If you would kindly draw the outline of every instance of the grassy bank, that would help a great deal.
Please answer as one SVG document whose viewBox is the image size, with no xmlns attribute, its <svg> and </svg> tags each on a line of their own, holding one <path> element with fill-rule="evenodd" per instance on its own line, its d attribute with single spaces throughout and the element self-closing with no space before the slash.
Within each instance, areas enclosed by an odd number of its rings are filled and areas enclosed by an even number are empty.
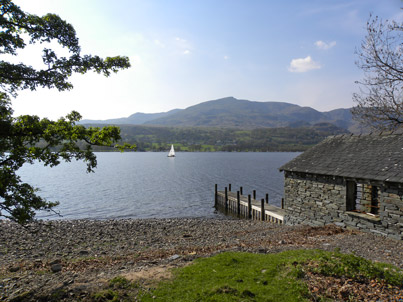
<svg viewBox="0 0 403 302">
<path fill-rule="evenodd" d="M 363 296 L 356 296 L 357 292 L 364 295 L 364 300 L 372 293 L 364 291 L 356 286 L 367 285 L 374 290 L 375 294 L 398 298 L 403 282 L 403 272 L 390 265 L 372 262 L 351 254 L 347 255 L 337 252 L 328 252 L 317 250 L 297 250 L 273 254 L 259 254 L 227 252 L 212 257 L 197 259 L 192 265 L 174 270 L 172 278 L 157 284 L 155 289 L 145 288 L 139 283 L 130 281 L 120 277 L 113 279 L 109 284 L 109 288 L 97 293 L 92 297 L 97 301 L 133 301 L 137 298 L 141 301 L 332 301 L 341 297 L 342 301 L 349 301 L 362 300 Z M 351 285 L 349 290 L 331 292 L 329 278 L 340 280 Z M 324 288 L 317 287 L 316 284 L 325 284 Z"/>
</svg>

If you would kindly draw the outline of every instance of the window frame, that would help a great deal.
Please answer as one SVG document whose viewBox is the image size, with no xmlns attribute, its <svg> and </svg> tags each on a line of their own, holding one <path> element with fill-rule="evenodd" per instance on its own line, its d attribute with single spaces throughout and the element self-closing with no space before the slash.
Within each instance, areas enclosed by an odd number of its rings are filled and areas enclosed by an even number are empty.
<svg viewBox="0 0 403 302">
<path fill-rule="evenodd" d="M 350 213 L 355 213 L 360 214 L 359 216 L 365 215 L 369 217 L 378 218 L 379 216 L 379 186 L 374 185 L 370 183 L 363 182 L 359 182 L 354 180 L 346 180 L 346 211 Z"/>
</svg>

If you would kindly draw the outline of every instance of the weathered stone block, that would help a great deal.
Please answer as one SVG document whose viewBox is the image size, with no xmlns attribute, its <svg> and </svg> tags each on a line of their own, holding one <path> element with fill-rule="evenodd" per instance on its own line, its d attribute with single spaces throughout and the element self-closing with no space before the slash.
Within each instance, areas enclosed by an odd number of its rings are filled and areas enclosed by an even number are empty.
<svg viewBox="0 0 403 302">
<path fill-rule="evenodd" d="M 385 236 L 389 235 L 385 232 L 379 231 L 380 230 L 370 229 L 372 230 L 368 230 L 372 233 L 378 234 L 381 235 Z"/>
<path fill-rule="evenodd" d="M 327 205 L 327 208 L 330 210 L 338 210 L 339 208 L 339 206 L 335 204 L 331 204 Z"/>
<path fill-rule="evenodd" d="M 394 234 L 390 234 L 389 232 L 388 237 L 390 238 L 398 240 L 402 240 L 403 236 L 402 235 Z"/>
<path fill-rule="evenodd" d="M 393 204 L 385 204 L 385 211 L 394 210 L 398 210 L 397 206 Z"/>
<path fill-rule="evenodd" d="M 356 227 L 358 223 L 355 221 L 344 221 L 344 222 L 346 225 Z"/>
<path fill-rule="evenodd" d="M 397 214 L 395 214 L 391 212 L 389 212 L 389 217 L 395 220 L 396 220 L 396 223 L 401 217 L 401 216 Z"/>
</svg>

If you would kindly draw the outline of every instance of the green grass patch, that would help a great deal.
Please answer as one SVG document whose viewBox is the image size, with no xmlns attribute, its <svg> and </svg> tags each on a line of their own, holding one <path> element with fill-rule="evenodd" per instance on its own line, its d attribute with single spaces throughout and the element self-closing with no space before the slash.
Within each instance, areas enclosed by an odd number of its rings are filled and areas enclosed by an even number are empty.
<svg viewBox="0 0 403 302">
<path fill-rule="evenodd" d="M 117 277 L 111 280 L 102 291 L 92 294 L 91 301 L 176 301 L 180 302 L 201 301 L 310 301 L 330 301 L 328 297 L 318 296 L 318 293 L 311 294 L 306 283 L 308 275 L 312 273 L 321 276 L 330 276 L 349 279 L 362 283 L 368 282 L 375 279 L 387 285 L 403 287 L 403 271 L 391 265 L 372 262 L 352 254 L 343 254 L 338 251 L 330 252 L 318 250 L 295 250 L 274 254 L 259 254 L 228 252 L 208 258 L 199 258 L 191 265 L 173 270 L 173 275 L 172 279 L 158 283 L 150 282 L 152 287 L 128 280 L 123 277 Z"/>
<path fill-rule="evenodd" d="M 136 289 L 140 287 L 135 283 L 134 283 L 123 277 L 119 276 L 114 278 L 109 281 L 109 287 L 115 289 L 131 289 L 135 288 Z"/>
<path fill-rule="evenodd" d="M 297 250 L 268 255 L 230 252 L 217 255 L 213 257 L 198 259 L 190 266 L 174 270 L 174 279 L 161 282 L 155 290 L 144 295 L 140 301 L 268 301 L 309 301 L 311 295 L 304 281 L 305 272 L 310 271 L 321 275 L 344 276 L 362 282 L 374 279 L 382 280 L 388 284 L 401 286 L 403 281 L 402 271 L 390 265 L 374 263 L 354 255 L 347 255 L 337 252 L 328 252 L 317 250 Z"/>
<path fill-rule="evenodd" d="M 309 293 L 303 281 L 295 277 L 294 268 L 290 263 L 298 259 L 302 259 L 299 252 L 293 252 L 267 255 L 244 253 L 225 253 L 209 258 L 197 259 L 193 265 L 176 270 L 172 281 L 162 282 L 155 291 L 143 297 L 142 301 L 266 301 L 308 301 Z"/>
<path fill-rule="evenodd" d="M 124 302 L 137 301 L 137 298 L 142 296 L 142 290 L 140 286 L 136 282 L 132 282 L 124 277 L 118 276 L 109 281 L 107 289 L 101 291 L 93 294 L 90 301 L 103 302 Z"/>
</svg>

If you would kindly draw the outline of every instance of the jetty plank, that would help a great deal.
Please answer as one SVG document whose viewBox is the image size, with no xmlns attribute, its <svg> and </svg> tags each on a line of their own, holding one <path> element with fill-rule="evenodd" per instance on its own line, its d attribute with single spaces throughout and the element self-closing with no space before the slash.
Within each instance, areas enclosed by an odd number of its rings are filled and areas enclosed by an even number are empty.
<svg viewBox="0 0 403 302">
<path fill-rule="evenodd" d="M 237 215 L 239 217 L 247 218 L 256 220 L 264 220 L 268 222 L 282 224 L 284 220 L 285 214 L 285 210 L 279 207 L 267 204 L 267 203 L 263 206 L 264 214 L 263 219 L 262 218 L 261 201 L 251 197 L 250 202 L 251 207 L 249 210 L 248 201 L 248 195 L 243 195 L 238 191 L 234 192 L 226 190 L 224 191 L 217 191 L 215 201 L 216 207 L 218 210 L 222 210 L 227 214 Z"/>
</svg>

